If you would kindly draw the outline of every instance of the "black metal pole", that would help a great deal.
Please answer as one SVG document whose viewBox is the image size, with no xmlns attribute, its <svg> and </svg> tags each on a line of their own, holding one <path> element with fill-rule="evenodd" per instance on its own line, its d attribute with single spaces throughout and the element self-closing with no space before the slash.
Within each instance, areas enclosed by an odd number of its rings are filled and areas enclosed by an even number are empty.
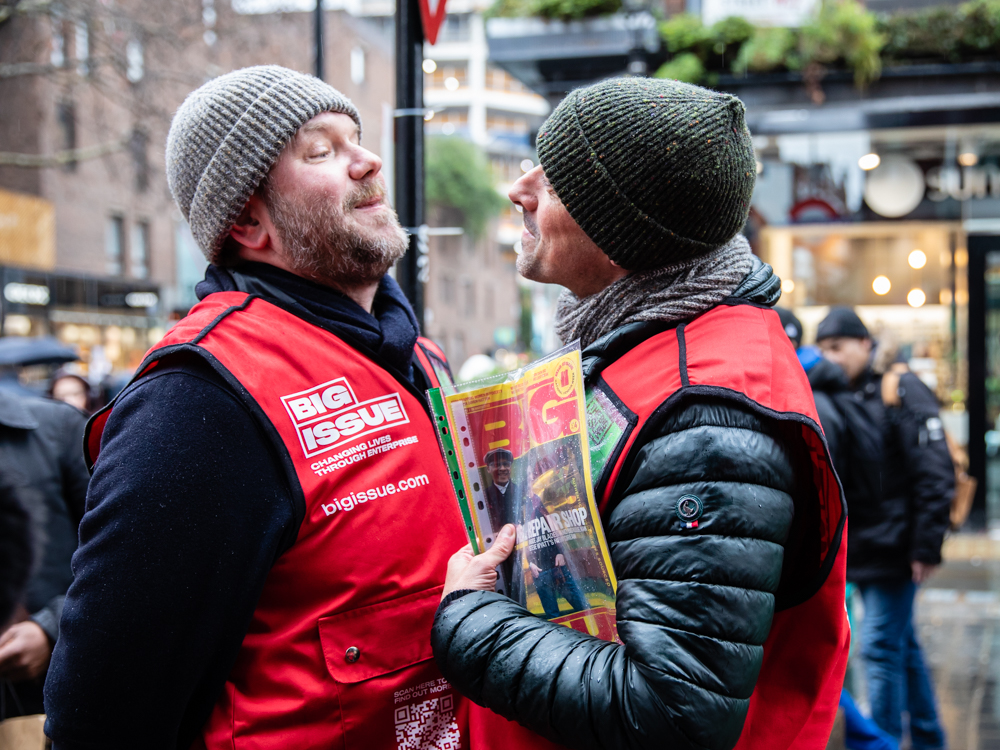
<svg viewBox="0 0 1000 750">
<path fill-rule="evenodd" d="M 315 70 L 314 75 L 321 80 L 325 80 L 324 45 L 324 17 L 323 13 L 322 0 L 316 0 L 313 23 L 314 27 L 314 50 Z"/>
<path fill-rule="evenodd" d="M 397 0 L 395 25 L 396 71 L 396 110 L 394 134 L 395 198 L 396 208 L 401 224 L 405 227 L 415 230 L 423 225 L 425 220 L 424 185 L 423 54 L 424 38 L 418 0 Z M 409 250 L 397 265 L 397 280 L 412 306 L 422 329 L 424 314 L 424 283 L 426 279 L 426 238 L 422 241 L 411 231 Z"/>
</svg>

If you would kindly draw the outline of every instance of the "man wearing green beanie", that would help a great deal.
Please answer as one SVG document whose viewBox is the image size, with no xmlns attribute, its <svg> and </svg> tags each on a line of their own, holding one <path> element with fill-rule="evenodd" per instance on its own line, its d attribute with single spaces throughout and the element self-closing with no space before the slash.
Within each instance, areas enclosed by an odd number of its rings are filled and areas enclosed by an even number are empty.
<svg viewBox="0 0 1000 750">
<path fill-rule="evenodd" d="M 780 280 L 754 256 L 740 231 L 747 218 L 755 180 L 754 152 L 741 101 L 732 96 L 673 81 L 619 77 L 570 93 L 538 132 L 539 166 L 520 178 L 509 194 L 525 216 L 518 270 L 528 279 L 567 287 L 557 307 L 556 330 L 565 343 L 581 340 L 589 422 L 619 425 L 610 450 L 591 448 L 595 491 L 619 584 L 616 603 L 619 643 L 611 643 L 536 617 L 490 589 L 491 572 L 514 546 L 510 533 L 477 558 L 459 552 L 452 559 L 431 640 L 442 672 L 458 690 L 511 722 L 484 715 L 496 747 L 517 747 L 527 729 L 569 748 L 820 750 L 828 743 L 846 666 L 849 632 L 844 610 L 845 507 L 804 373 L 772 307 L 780 295 Z"/>
</svg>

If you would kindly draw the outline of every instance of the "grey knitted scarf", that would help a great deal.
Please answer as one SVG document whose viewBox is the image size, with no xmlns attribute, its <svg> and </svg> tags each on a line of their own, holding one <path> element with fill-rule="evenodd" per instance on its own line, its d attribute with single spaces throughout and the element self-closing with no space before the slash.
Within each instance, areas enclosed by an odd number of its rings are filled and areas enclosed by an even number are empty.
<svg viewBox="0 0 1000 750">
<path fill-rule="evenodd" d="M 567 290 L 559 298 L 555 318 L 556 333 L 565 344 L 579 338 L 583 348 L 612 330 L 626 324 L 638 321 L 671 321 L 689 319 L 715 306 L 735 289 L 751 269 L 752 256 L 749 244 L 743 235 L 739 234 L 715 252 L 678 264 L 648 271 L 631 273 L 599 292 L 580 299 Z"/>
</svg>

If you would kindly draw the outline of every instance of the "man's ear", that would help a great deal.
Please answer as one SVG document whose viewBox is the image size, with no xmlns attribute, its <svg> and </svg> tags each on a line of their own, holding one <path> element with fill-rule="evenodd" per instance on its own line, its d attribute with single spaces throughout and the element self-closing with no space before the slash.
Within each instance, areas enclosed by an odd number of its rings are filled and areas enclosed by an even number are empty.
<svg viewBox="0 0 1000 750">
<path fill-rule="evenodd" d="M 269 248 L 271 244 L 271 238 L 265 226 L 267 222 L 261 221 L 267 212 L 266 206 L 263 201 L 258 195 L 254 194 L 250 198 L 236 221 L 230 230 L 230 236 L 240 245 L 250 250 L 263 251 Z"/>
</svg>

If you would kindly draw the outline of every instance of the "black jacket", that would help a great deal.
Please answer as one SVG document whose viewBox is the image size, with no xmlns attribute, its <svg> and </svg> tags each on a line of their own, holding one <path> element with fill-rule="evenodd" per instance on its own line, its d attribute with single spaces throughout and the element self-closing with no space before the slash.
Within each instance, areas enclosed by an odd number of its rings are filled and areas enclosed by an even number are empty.
<svg viewBox="0 0 1000 750">
<path fill-rule="evenodd" d="M 903 374 L 899 382 L 901 406 L 886 408 L 881 397 L 881 376 L 868 369 L 853 387 L 848 387 L 835 365 L 811 370 L 809 376 L 815 393 L 831 400 L 843 423 L 833 461 L 843 485 L 849 511 L 847 577 L 854 582 L 909 579 L 911 561 L 940 564 L 942 539 L 949 523 L 950 504 L 954 491 L 954 471 L 939 414 L 940 407 L 933 393 L 912 373 Z"/>
<path fill-rule="evenodd" d="M 62 599 L 72 580 L 71 557 L 77 545 L 77 527 L 83 514 L 89 477 L 82 453 L 83 432 L 86 420 L 81 412 L 61 402 L 38 398 L 22 398 L 0 389 L 0 451 L 4 467 L 13 473 L 15 481 L 20 484 L 19 497 L 30 517 L 35 556 L 35 565 L 24 594 L 24 604 L 28 611 L 54 642 L 58 636 L 58 622 Z"/>
<path fill-rule="evenodd" d="M 83 459 L 82 442 L 85 418 L 81 412 L 62 402 L 32 397 L 21 397 L 0 388 L 0 464 L 18 487 L 18 496 L 30 519 L 34 564 L 23 595 L 23 603 L 31 617 L 54 643 L 59 635 L 59 622 L 65 594 L 72 580 L 71 559 L 77 544 L 77 528 L 83 514 L 89 475 Z M 9 694 L 4 696 L 5 716 L 42 712 L 42 682 L 33 680 L 17 683 L 5 683 L 2 689 Z"/>
<path fill-rule="evenodd" d="M 510 600 L 492 592 L 454 592 L 438 609 L 431 640 L 443 674 L 463 693 L 492 710 L 570 748 L 654 748 L 723 750 L 734 746 L 740 736 L 757 676 L 783 576 L 795 568 L 795 554 L 786 555 L 786 544 L 801 520 L 795 510 L 799 501 L 810 497 L 810 461 L 798 426 L 791 428 L 728 399 L 694 396 L 681 401 L 630 455 L 637 457 L 619 479 L 618 502 L 603 520 L 618 581 L 617 615 L 621 646 L 537 618 Z M 584 351 L 585 363 L 593 356 L 615 359 L 659 327 L 632 324 L 610 334 Z M 697 534 L 682 534 L 674 510 L 679 496 L 692 493 L 716 510 L 703 516 Z M 771 269 L 758 263 L 738 295 L 772 305 L 776 296 Z"/>
<path fill-rule="evenodd" d="M 0 459 L 0 632 L 4 629 L 15 608 L 22 600 L 25 585 L 31 568 L 32 554 L 29 518 L 19 498 L 20 490 L 11 472 Z"/>
</svg>

